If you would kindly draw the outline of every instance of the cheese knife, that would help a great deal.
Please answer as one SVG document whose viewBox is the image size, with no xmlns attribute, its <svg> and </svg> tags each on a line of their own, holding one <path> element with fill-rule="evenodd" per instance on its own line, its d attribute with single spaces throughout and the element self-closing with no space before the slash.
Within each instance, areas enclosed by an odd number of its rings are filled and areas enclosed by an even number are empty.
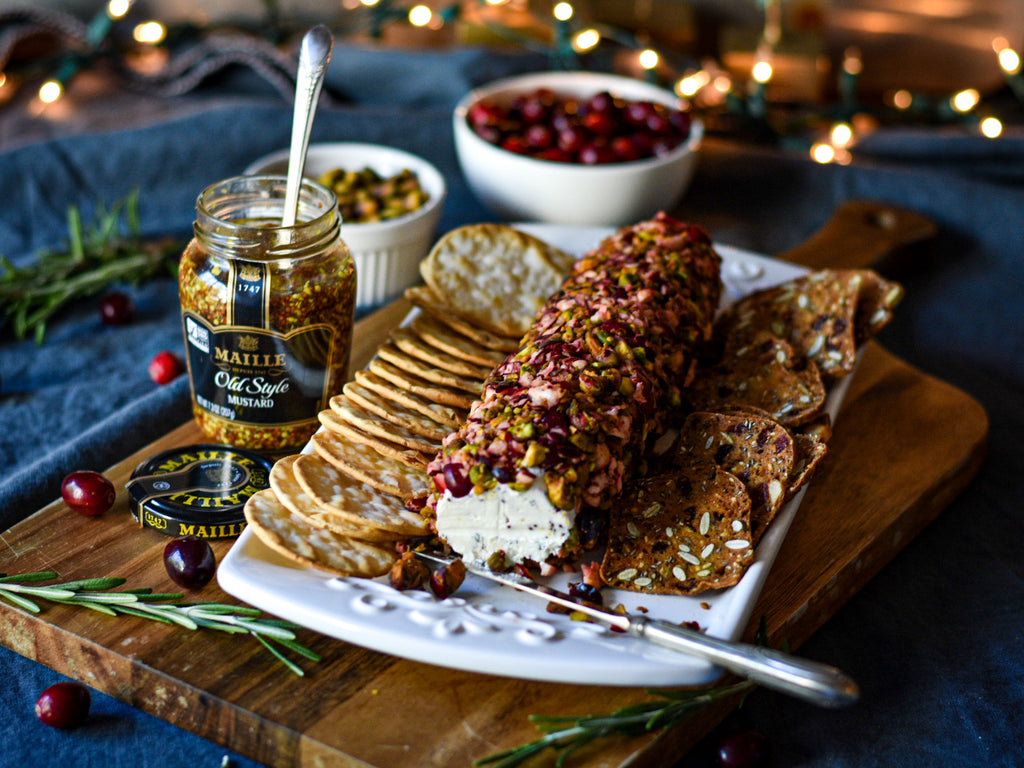
<svg viewBox="0 0 1024 768">
<path fill-rule="evenodd" d="M 757 645 L 721 640 L 689 628 L 661 620 L 614 612 L 590 602 L 583 602 L 553 588 L 536 582 L 517 572 L 500 573 L 465 563 L 467 572 L 488 580 L 543 599 L 574 611 L 579 611 L 634 638 L 646 640 L 659 646 L 705 660 L 764 686 L 827 708 L 837 708 L 855 702 L 859 696 L 858 686 L 850 677 L 835 667 Z M 429 564 L 447 566 L 457 558 L 418 550 L 415 555 Z"/>
</svg>

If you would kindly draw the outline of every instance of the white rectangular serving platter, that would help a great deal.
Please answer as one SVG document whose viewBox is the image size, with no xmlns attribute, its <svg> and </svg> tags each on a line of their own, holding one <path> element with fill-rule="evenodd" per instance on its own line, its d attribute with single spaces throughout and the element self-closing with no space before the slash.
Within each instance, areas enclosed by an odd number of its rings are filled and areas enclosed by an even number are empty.
<svg viewBox="0 0 1024 768">
<path fill-rule="evenodd" d="M 264 546 L 251 531 L 244 531 L 218 567 L 218 580 L 223 590 L 260 609 L 326 635 L 384 653 L 421 662 L 480 673 L 552 682 L 622 686 L 667 687 L 710 684 L 722 671 L 710 664 L 612 631 L 597 624 L 547 612 L 545 602 L 470 574 L 455 595 L 442 601 L 425 591 L 398 592 L 389 586 L 386 576 L 378 579 L 343 578 L 292 563 Z M 692 597 L 641 594 L 604 588 L 605 606 L 622 605 L 629 611 L 673 622 L 695 622 L 710 636 L 736 641 L 744 632 L 767 575 L 803 498 L 803 490 L 783 507 L 758 545 L 755 561 L 737 585 Z M 805 274 L 804 268 L 717 243 L 715 248 L 722 257 L 723 306 L 751 292 Z M 578 257 L 592 248 L 611 231 L 603 228 L 524 224 L 517 226 Z M 827 408 L 834 422 L 850 377 L 846 377 L 829 393 Z M 562 590 L 581 576 L 561 573 L 545 581 Z"/>
</svg>

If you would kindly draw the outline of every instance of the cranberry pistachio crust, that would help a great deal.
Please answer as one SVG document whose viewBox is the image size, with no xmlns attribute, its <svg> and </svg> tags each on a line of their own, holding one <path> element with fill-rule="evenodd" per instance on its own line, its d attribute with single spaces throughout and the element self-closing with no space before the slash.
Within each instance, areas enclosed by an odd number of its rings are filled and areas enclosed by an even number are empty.
<svg viewBox="0 0 1024 768">
<path fill-rule="evenodd" d="M 558 509 L 578 511 L 583 507 L 607 508 L 635 472 L 648 437 L 664 431 L 666 414 L 681 403 L 680 389 L 692 379 L 699 348 L 708 341 L 721 290 L 720 261 L 705 231 L 659 213 L 655 218 L 620 230 L 578 261 L 558 292 L 548 300 L 518 350 L 492 371 L 465 424 L 445 439 L 441 452 L 428 468 L 434 487 L 433 502 L 447 490 L 455 497 L 487 490 L 502 482 L 517 490 L 528 488 L 543 473 L 549 500 Z"/>
</svg>

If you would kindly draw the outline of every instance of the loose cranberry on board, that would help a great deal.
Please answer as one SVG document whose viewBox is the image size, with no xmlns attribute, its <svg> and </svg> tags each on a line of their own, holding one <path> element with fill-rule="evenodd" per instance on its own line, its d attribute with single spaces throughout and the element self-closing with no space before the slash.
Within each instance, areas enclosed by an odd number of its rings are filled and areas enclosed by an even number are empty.
<svg viewBox="0 0 1024 768">
<path fill-rule="evenodd" d="M 64 479 L 61 486 L 61 495 L 64 501 L 70 509 L 83 515 L 96 516 L 104 513 L 112 507 L 116 494 L 112 482 L 99 472 L 88 470 L 78 470 L 67 475 Z"/>
<path fill-rule="evenodd" d="M 170 351 L 164 350 L 156 354 L 151 360 L 148 366 L 148 371 L 151 378 L 155 383 L 162 385 L 167 384 L 184 372 L 184 365 L 181 359 L 177 355 Z"/>
<path fill-rule="evenodd" d="M 45 689 L 36 701 L 34 712 L 40 721 L 49 726 L 61 729 L 71 729 L 82 725 L 88 717 L 91 701 L 91 695 L 87 687 L 77 682 L 66 681 L 54 684 Z"/>
</svg>

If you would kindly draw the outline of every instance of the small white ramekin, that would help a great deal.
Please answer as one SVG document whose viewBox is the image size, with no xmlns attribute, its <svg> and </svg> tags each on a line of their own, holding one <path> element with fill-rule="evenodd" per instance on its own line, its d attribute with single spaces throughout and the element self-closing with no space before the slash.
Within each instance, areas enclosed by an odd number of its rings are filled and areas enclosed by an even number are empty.
<svg viewBox="0 0 1024 768">
<path fill-rule="evenodd" d="M 339 168 L 357 171 L 370 167 L 383 177 L 393 176 L 406 168 L 416 174 L 429 199 L 421 208 L 400 217 L 379 222 L 342 222 L 341 235 L 352 253 L 357 272 L 357 309 L 365 309 L 381 305 L 399 296 L 404 290 L 420 281 L 419 265 L 433 243 L 447 192 L 446 182 L 436 167 L 416 155 L 383 145 L 341 142 L 312 144 L 308 148 L 304 172 L 305 177 L 316 179 L 326 172 Z M 246 174 L 287 174 L 288 150 L 280 150 L 257 159 L 244 170 Z"/>
</svg>

